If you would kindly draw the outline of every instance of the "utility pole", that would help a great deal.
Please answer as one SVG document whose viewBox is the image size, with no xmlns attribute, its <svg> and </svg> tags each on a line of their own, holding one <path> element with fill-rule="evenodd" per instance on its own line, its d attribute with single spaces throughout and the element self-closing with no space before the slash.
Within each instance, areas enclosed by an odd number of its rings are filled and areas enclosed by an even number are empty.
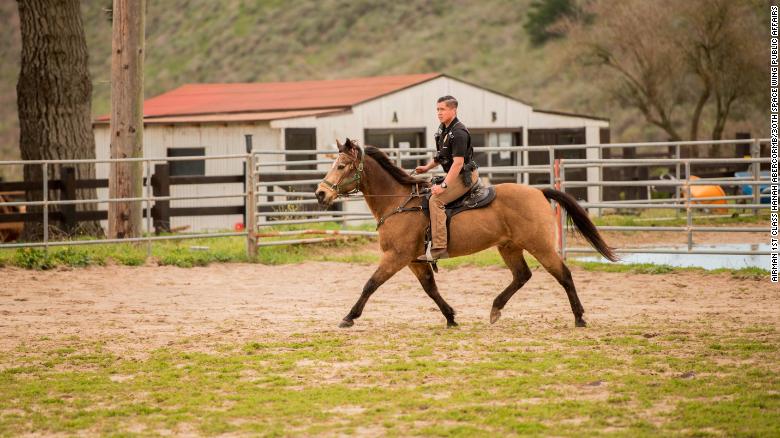
<svg viewBox="0 0 780 438">
<path fill-rule="evenodd" d="M 110 158 L 138 158 L 143 156 L 143 101 L 144 97 L 143 74 L 145 27 L 145 0 L 114 0 L 112 15 L 112 45 L 110 143 Z M 142 214 L 142 201 L 109 202 L 109 238 L 122 238 L 137 237 L 141 236 Z M 109 193 L 111 198 L 140 198 L 142 194 L 142 162 L 112 163 L 109 181 Z"/>
</svg>

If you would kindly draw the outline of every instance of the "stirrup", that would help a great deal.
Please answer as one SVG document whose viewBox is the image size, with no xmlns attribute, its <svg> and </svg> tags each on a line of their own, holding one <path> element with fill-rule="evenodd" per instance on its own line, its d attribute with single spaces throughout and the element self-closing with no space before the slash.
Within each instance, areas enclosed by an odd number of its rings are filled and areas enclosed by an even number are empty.
<svg viewBox="0 0 780 438">
<path fill-rule="evenodd" d="M 440 259 L 444 259 L 449 258 L 449 255 L 446 248 L 438 249 L 436 251 L 440 252 L 439 257 L 434 257 L 432 251 L 433 253 L 430 242 L 426 250 L 426 253 L 422 255 L 417 258 L 418 261 L 427 262 L 434 262 Z"/>
</svg>

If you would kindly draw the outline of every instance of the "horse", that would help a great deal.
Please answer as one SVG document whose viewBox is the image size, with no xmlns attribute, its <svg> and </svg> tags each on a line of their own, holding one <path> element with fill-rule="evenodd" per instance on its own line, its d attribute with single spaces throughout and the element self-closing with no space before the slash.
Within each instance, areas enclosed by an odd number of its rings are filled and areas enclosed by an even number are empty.
<svg viewBox="0 0 780 438">
<path fill-rule="evenodd" d="M 503 260 L 512 273 L 512 282 L 493 300 L 489 322 L 496 323 L 508 301 L 533 276 L 524 258 L 524 251 L 528 251 L 558 282 L 566 292 L 575 320 L 575 327 L 585 327 L 584 309 L 579 299 L 571 273 L 556 249 L 556 219 L 548 200 L 554 200 L 567 211 L 569 220 L 594 248 L 608 260 L 618 261 L 613 249 L 607 245 L 586 212 L 573 197 L 563 192 L 549 188 L 540 190 L 523 184 L 506 183 L 495 185 L 496 197 L 491 203 L 484 207 L 463 212 L 452 218 L 449 228 L 448 252 L 451 257 L 464 256 L 496 246 Z M 424 252 L 424 234 L 430 220 L 417 208 L 421 203 L 420 188 L 430 187 L 430 182 L 414 177 L 395 165 L 384 152 L 373 146 L 362 148 L 347 138 L 343 145 L 337 140 L 338 154 L 326 176 L 316 187 L 315 195 L 321 208 L 327 208 L 339 197 L 361 192 L 370 210 L 378 222 L 378 234 L 381 253 L 379 265 L 365 284 L 358 300 L 339 324 L 341 328 L 350 328 L 361 315 L 368 300 L 379 287 L 404 267 L 409 267 L 429 297 L 435 302 L 446 319 L 448 328 L 457 326 L 454 310 L 439 293 L 431 263 L 416 261 L 417 256 Z"/>
</svg>

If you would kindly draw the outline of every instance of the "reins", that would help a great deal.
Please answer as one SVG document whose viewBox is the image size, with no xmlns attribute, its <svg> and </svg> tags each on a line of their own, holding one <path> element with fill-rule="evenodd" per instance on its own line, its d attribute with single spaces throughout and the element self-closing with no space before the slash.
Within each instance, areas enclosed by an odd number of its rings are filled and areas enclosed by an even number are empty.
<svg viewBox="0 0 780 438">
<path fill-rule="evenodd" d="M 423 211 L 422 205 L 417 206 L 413 207 L 405 207 L 409 202 L 416 197 L 422 197 L 425 195 L 420 193 L 417 185 L 415 185 L 415 191 L 414 191 L 408 195 L 404 202 L 399 205 L 396 209 L 392 211 L 388 214 L 383 216 L 378 219 L 376 229 L 378 230 L 380 226 L 384 224 L 387 219 L 395 214 L 403 212 L 418 211 Z"/>
<path fill-rule="evenodd" d="M 364 167 L 364 163 L 365 151 L 361 151 L 361 158 L 356 171 L 351 178 L 345 181 L 341 180 L 334 184 L 323 178 L 322 182 L 324 184 L 336 193 L 337 197 L 349 197 L 358 193 Z M 419 185 L 425 182 L 420 180 L 420 183 L 415 183 L 413 190 L 409 195 L 379 194 L 370 195 L 368 194 L 363 194 L 362 197 L 396 197 L 407 196 L 405 200 L 394 210 L 388 214 L 381 217 L 377 222 L 377 229 L 391 216 L 398 213 L 412 211 L 422 211 L 422 205 L 414 207 L 405 207 L 412 199 L 425 196 L 425 194 L 420 192 Z M 353 183 L 356 183 L 355 188 L 347 192 L 341 192 L 339 187 Z M 417 172 L 413 171 L 410 175 L 413 175 Z"/>
</svg>

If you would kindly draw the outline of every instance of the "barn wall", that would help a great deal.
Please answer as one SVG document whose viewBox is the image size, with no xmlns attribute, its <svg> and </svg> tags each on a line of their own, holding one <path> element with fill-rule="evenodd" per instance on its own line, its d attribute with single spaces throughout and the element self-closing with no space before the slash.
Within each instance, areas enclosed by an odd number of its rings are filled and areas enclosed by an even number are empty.
<svg viewBox="0 0 780 438">
<path fill-rule="evenodd" d="M 435 111 L 436 100 L 443 95 L 454 95 L 459 101 L 459 118 L 471 129 L 512 128 L 523 128 L 523 144 L 528 144 L 528 130 L 539 128 L 586 128 L 587 143 L 592 143 L 600 128 L 609 126 L 609 122 L 590 118 L 535 112 L 529 104 L 447 77 L 442 77 L 354 106 L 351 111 L 330 115 L 273 121 L 270 126 L 282 129 L 286 127 L 312 127 L 317 129 L 317 143 L 319 148 L 335 148 L 335 140 L 347 137 L 358 140 L 361 144 L 365 144 L 364 129 L 388 129 L 425 128 L 425 142 L 430 148 L 434 143 L 433 136 L 439 125 Z M 349 202 L 344 207 L 345 211 L 366 212 L 365 203 Z M 598 199 L 598 188 L 588 189 L 591 199 Z M 597 169 L 588 169 L 588 176 L 593 177 Z M 588 151 L 588 158 L 594 158 L 593 151 Z M 528 162 L 526 152 L 523 162 Z M 497 117 L 493 121 L 493 111 Z M 395 114 L 397 121 L 392 121 Z"/>
<path fill-rule="evenodd" d="M 583 117 L 537 112 L 530 113 L 530 129 L 537 129 L 560 128 L 573 128 L 590 127 L 609 128 L 609 122 L 604 120 Z"/>
<path fill-rule="evenodd" d="M 144 129 L 144 157 L 165 158 L 168 148 L 187 147 L 204 147 L 206 156 L 237 154 L 245 153 L 245 134 L 253 135 L 254 150 L 281 150 L 278 131 L 271 128 L 267 122 L 253 123 L 207 124 L 147 125 Z M 171 227 L 188 227 L 186 231 L 210 231 L 232 229 L 236 223 L 243 222 L 243 215 L 225 215 L 220 216 L 186 217 L 175 217 L 171 219 Z M 215 184 L 209 185 L 173 186 L 171 192 L 171 196 L 223 195 L 243 192 L 243 184 Z M 205 166 L 205 175 L 234 175 L 243 173 L 243 159 L 231 159 L 229 160 L 207 160 Z M 243 205 L 243 198 L 233 198 L 172 201 L 171 207 L 212 206 Z M 110 154 L 109 129 L 108 125 L 96 125 L 94 129 L 96 140 L 96 155 L 98 159 L 109 158 Z M 96 170 L 98 178 L 108 178 L 109 166 L 101 163 Z M 108 189 L 102 189 L 97 192 L 100 198 L 108 198 Z M 104 220 L 103 226 L 107 229 L 107 224 Z"/>
<path fill-rule="evenodd" d="M 436 99 L 447 94 L 455 96 L 460 102 L 459 117 L 470 129 L 523 128 L 522 144 L 528 144 L 528 129 L 553 128 L 586 128 L 586 143 L 598 143 L 599 128 L 609 128 L 609 122 L 592 118 L 535 112 L 528 104 L 452 78 L 440 77 L 435 79 L 355 106 L 350 110 L 337 114 L 282 119 L 269 122 L 190 125 L 147 125 L 144 134 L 144 156 L 165 157 L 167 147 L 206 147 L 206 155 L 244 153 L 244 134 L 253 134 L 254 150 L 284 150 L 284 128 L 316 128 L 318 149 L 336 149 L 335 141 L 348 137 L 364 144 L 364 129 L 387 129 L 424 128 L 426 146 L 433 146 L 433 136 L 439 124 L 435 111 Z M 173 227 L 189 225 L 191 231 L 212 230 L 229 228 L 244 219 L 238 216 L 221 217 L 175 218 L 171 222 Z M 174 195 L 238 193 L 243 188 L 238 184 L 221 186 L 179 187 L 174 189 Z M 241 162 L 207 161 L 206 175 L 242 173 Z M 109 140 L 108 125 L 95 125 L 97 158 L 108 158 Z M 232 205 L 244 202 L 239 198 L 222 200 L 176 201 L 172 206 L 207 205 Z M 345 211 L 368 212 L 364 202 L 347 202 L 344 207 Z M 108 165 L 99 165 L 98 177 L 108 176 Z M 259 159 L 268 161 L 282 161 L 284 156 L 264 156 Z M 588 190 L 590 199 L 598 199 L 597 187 Z M 598 168 L 588 169 L 589 178 L 597 177 Z M 597 158 L 593 151 L 588 151 L 588 158 Z M 108 191 L 102 190 L 99 196 L 105 197 Z M 320 168 L 324 170 L 330 166 L 324 163 Z M 522 160 L 527 163 L 527 152 Z"/>
</svg>

